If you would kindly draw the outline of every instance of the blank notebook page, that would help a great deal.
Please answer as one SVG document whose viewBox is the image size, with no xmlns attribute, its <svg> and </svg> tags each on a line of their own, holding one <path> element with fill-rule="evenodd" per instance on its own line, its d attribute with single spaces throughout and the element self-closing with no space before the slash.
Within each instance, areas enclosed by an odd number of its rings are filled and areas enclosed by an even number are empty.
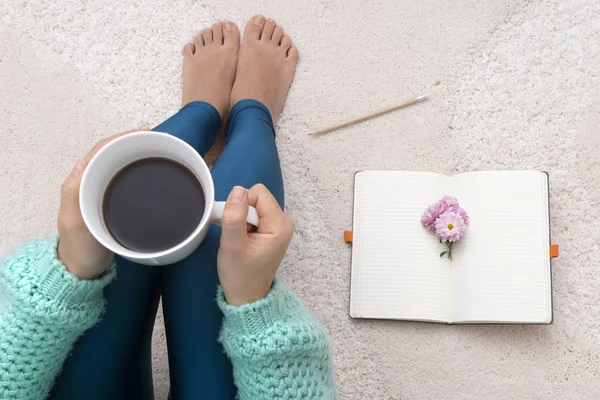
<svg viewBox="0 0 600 400">
<path fill-rule="evenodd" d="M 479 172 L 460 174 L 452 178 L 453 193 L 470 216 L 470 222 L 462 240 L 456 243 L 451 264 L 452 296 L 453 309 L 451 318 L 457 322 L 506 322 L 547 323 L 552 320 L 549 245 L 548 179 L 546 174 L 534 171 Z"/>
<path fill-rule="evenodd" d="M 449 263 L 439 257 L 439 244 L 432 235 L 421 226 L 420 218 L 426 206 L 438 200 L 449 190 L 450 178 L 441 174 L 417 172 L 366 171 L 357 173 L 355 179 L 355 198 L 353 230 L 351 306 L 350 313 L 352 317 L 359 318 L 405 319 L 447 322 L 450 317 Z"/>
</svg>

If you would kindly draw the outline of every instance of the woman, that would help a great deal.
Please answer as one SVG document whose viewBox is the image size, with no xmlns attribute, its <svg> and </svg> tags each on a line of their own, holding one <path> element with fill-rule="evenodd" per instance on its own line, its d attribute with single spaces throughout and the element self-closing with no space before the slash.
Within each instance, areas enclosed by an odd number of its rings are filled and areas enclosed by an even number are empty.
<svg viewBox="0 0 600 400">
<path fill-rule="evenodd" d="M 284 192 L 273 127 L 281 111 L 294 74 L 299 53 L 281 27 L 259 15 L 248 22 L 241 46 L 238 28 L 232 22 L 216 23 L 183 48 L 183 109 L 155 129 L 182 138 L 204 156 L 229 115 L 227 145 L 212 171 L 217 200 L 228 199 L 221 229 L 213 225 L 202 245 L 187 259 L 167 267 L 141 266 L 110 253 L 91 236 L 80 215 L 78 200 L 79 182 L 88 162 L 101 147 L 122 133 L 101 141 L 75 167 L 62 186 L 57 237 L 28 244 L 5 258 L 0 271 L 0 399 L 120 399 L 153 399 L 150 348 L 153 324 L 161 295 L 168 346 L 172 399 L 242 399 L 335 398 L 330 348 L 324 330 L 293 295 L 274 277 L 293 234 L 293 221 L 283 213 Z M 248 204 L 255 206 L 260 218 L 258 233 L 247 232 L 245 220 Z"/>
</svg>

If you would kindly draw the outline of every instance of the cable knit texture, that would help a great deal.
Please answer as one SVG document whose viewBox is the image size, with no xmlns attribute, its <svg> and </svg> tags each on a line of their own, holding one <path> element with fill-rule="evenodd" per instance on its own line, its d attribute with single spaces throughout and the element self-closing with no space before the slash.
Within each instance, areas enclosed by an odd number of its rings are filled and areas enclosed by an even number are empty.
<svg viewBox="0 0 600 400">
<path fill-rule="evenodd" d="M 57 237 L 27 244 L 6 258 L 0 268 L 0 400 L 20 399 L 41 400 L 46 397 L 68 354 L 77 338 L 98 321 L 104 309 L 103 288 L 115 277 L 116 269 L 114 263 L 99 280 L 81 281 L 69 273 L 57 257 Z M 225 316 L 220 339 L 233 364 L 234 374 L 240 400 L 285 399 L 336 399 L 329 342 L 323 327 L 308 313 L 297 298 L 277 280 L 266 299 L 238 307 L 228 306 L 220 288 L 217 300 Z"/>
<path fill-rule="evenodd" d="M 100 279 L 92 281 L 81 281 L 69 273 L 57 257 L 58 237 L 30 243 L 21 248 L 5 259 L 0 267 L 0 400 L 19 399 L 41 400 L 46 397 L 69 352 L 77 338 L 97 322 L 104 308 L 102 289 L 115 277 L 115 268 L 113 264 Z"/>
<path fill-rule="evenodd" d="M 240 400 L 287 399 L 337 399 L 333 377 L 332 362 L 329 340 L 323 328 L 303 306 L 296 296 L 292 293 L 280 282 L 276 280 L 267 298 L 238 307 L 228 305 L 220 288 L 217 299 L 224 316 L 224 321 L 220 339 L 233 365 L 234 376 Z"/>
</svg>

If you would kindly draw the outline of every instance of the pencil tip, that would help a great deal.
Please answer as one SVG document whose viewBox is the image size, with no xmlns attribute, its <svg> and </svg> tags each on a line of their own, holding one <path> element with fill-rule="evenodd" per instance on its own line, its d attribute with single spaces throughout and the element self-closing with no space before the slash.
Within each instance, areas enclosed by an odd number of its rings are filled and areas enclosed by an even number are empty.
<svg viewBox="0 0 600 400">
<path fill-rule="evenodd" d="M 421 102 L 426 100 L 428 99 L 428 95 L 426 94 L 422 94 L 424 95 L 420 95 L 416 97 L 417 101 L 417 102 Z"/>
</svg>

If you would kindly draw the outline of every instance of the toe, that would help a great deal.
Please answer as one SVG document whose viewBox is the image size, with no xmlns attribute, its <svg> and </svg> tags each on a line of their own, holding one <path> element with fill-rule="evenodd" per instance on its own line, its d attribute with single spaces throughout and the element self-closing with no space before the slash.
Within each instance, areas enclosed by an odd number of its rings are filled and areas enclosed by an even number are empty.
<svg viewBox="0 0 600 400">
<path fill-rule="evenodd" d="M 292 45 L 292 41 L 289 35 L 284 35 L 281 40 L 281 44 L 280 46 L 284 52 L 287 52 L 290 48 Z"/>
<path fill-rule="evenodd" d="M 200 33 L 194 38 L 193 43 L 195 46 L 195 51 L 199 48 L 203 47 L 204 45 L 204 41 L 202 37 L 202 33 Z"/>
<path fill-rule="evenodd" d="M 230 45 L 239 46 L 240 36 L 239 30 L 235 23 L 230 21 L 226 21 L 224 25 L 224 45 Z"/>
<path fill-rule="evenodd" d="M 204 42 L 204 45 L 207 46 L 213 43 L 213 37 L 212 30 L 210 29 L 204 29 L 201 34 Z"/>
<path fill-rule="evenodd" d="M 298 61 L 299 57 L 299 53 L 297 47 L 293 46 L 288 50 L 287 55 L 287 59 L 294 63 L 294 64 Z"/>
<path fill-rule="evenodd" d="M 257 40 L 260 38 L 265 22 L 265 18 L 260 15 L 256 15 L 250 20 L 246 26 L 244 39 L 249 38 L 247 39 Z"/>
<path fill-rule="evenodd" d="M 274 30 L 271 40 L 274 43 L 278 45 L 279 45 L 283 36 L 284 31 L 282 27 L 281 26 L 277 26 Z"/>
<path fill-rule="evenodd" d="M 213 39 L 213 43 L 219 45 L 223 44 L 223 27 L 221 23 L 216 23 L 211 27 Z"/>
<path fill-rule="evenodd" d="M 182 52 L 184 56 L 190 56 L 194 54 L 195 52 L 195 47 L 194 43 L 189 43 L 185 45 Z"/>
<path fill-rule="evenodd" d="M 266 42 L 272 41 L 271 40 L 272 36 L 276 26 L 276 22 L 272 19 L 268 19 L 265 24 L 262 33 L 261 37 L 261 41 Z"/>
</svg>

